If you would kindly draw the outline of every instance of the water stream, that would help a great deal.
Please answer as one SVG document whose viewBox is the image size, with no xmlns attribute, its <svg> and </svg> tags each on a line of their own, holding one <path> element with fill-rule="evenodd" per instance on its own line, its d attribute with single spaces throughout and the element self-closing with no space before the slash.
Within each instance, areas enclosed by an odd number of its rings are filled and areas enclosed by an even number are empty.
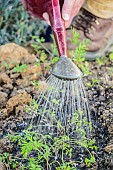
<svg viewBox="0 0 113 170">
<path fill-rule="evenodd" d="M 45 89 L 39 92 L 39 95 L 37 101 L 38 107 L 37 111 L 33 114 L 30 123 L 35 129 L 36 130 L 40 131 L 42 133 L 58 133 L 60 127 L 57 126 L 61 126 L 62 129 L 66 134 L 71 135 L 76 132 L 77 133 L 73 135 L 77 137 L 78 138 L 82 137 L 82 130 L 87 133 L 86 134 L 88 137 L 90 133 L 90 129 L 91 119 L 90 114 L 87 97 L 85 88 L 83 82 L 81 78 L 74 80 L 68 80 L 60 79 L 52 75 L 50 75 L 50 76 L 47 80 L 46 84 Z"/>
</svg>

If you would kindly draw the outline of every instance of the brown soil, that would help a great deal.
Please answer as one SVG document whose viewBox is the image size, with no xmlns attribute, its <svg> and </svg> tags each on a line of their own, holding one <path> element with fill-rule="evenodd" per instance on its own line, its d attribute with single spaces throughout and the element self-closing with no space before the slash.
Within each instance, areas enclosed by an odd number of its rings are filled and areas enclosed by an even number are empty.
<svg viewBox="0 0 113 170">
<path fill-rule="evenodd" d="M 23 113 L 25 106 L 25 105 L 29 104 L 32 98 L 30 94 L 32 91 L 32 93 L 36 91 L 38 89 L 36 89 L 31 85 L 31 81 L 38 79 L 42 73 L 41 70 L 41 66 L 34 65 L 36 58 L 37 57 L 33 54 L 30 54 L 26 49 L 17 45 L 13 43 L 9 43 L 11 44 L 8 44 L 0 46 L 0 71 L 1 69 L 0 78 L 0 110 L 1 114 L 0 115 L 0 119 L 3 119 L 11 115 L 9 114 L 15 111 L 14 115 L 15 114 L 19 111 L 19 108 L 21 108 Z M 18 64 L 24 64 L 22 63 L 26 63 L 28 67 L 28 69 L 24 72 L 19 73 L 15 73 L 13 69 Z M 5 65 L 4 63 L 5 61 Z"/>
</svg>

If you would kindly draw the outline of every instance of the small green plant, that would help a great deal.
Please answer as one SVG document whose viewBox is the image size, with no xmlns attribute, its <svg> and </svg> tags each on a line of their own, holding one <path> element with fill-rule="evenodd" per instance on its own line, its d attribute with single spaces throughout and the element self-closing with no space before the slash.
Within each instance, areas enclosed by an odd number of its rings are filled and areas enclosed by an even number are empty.
<svg viewBox="0 0 113 170">
<path fill-rule="evenodd" d="M 79 64 L 78 62 L 78 66 L 82 71 L 85 77 L 86 76 L 87 76 L 93 73 L 91 72 L 89 64 L 86 60 L 83 64 Z"/>
<path fill-rule="evenodd" d="M 49 162 L 49 157 L 51 156 L 50 147 L 46 142 L 48 138 L 48 136 L 42 136 L 40 133 L 40 140 L 39 138 L 35 132 L 31 132 L 28 130 L 26 130 L 24 134 L 22 136 L 20 135 L 15 136 L 9 135 L 10 140 L 13 142 L 18 142 L 19 145 L 21 149 L 21 154 L 24 156 L 22 157 L 28 161 L 28 167 L 26 168 L 33 170 L 37 170 L 41 169 L 42 170 L 41 165 L 41 164 L 46 162 L 47 168 L 48 170 Z M 30 154 L 34 151 L 37 152 L 37 156 L 35 158 L 31 158 Z"/>
<path fill-rule="evenodd" d="M 22 64 L 22 65 L 17 64 L 14 68 L 13 71 L 16 72 L 21 73 L 22 72 L 26 72 L 28 70 L 28 66 L 26 64 Z"/>
<path fill-rule="evenodd" d="M 0 154 L 0 161 L 5 162 L 9 157 L 9 153 L 5 152 L 6 153 Z"/>
<path fill-rule="evenodd" d="M 18 163 L 14 157 L 10 154 L 8 152 L 4 152 L 6 153 L 0 154 L 0 161 L 4 163 L 7 163 L 7 166 L 11 168 L 16 169 L 18 165 Z"/>
<path fill-rule="evenodd" d="M 70 144 L 67 142 L 70 140 L 69 137 L 70 136 L 64 135 L 59 137 L 54 137 L 53 142 L 54 140 L 53 149 L 54 147 L 56 157 L 57 157 L 59 152 L 60 152 L 60 149 L 62 151 L 61 155 L 62 163 L 64 160 L 64 156 L 65 154 L 71 158 L 72 154 L 72 148 Z"/>
<path fill-rule="evenodd" d="M 55 169 L 58 170 L 77 170 L 73 165 L 73 163 L 71 162 L 68 163 L 67 161 L 65 164 L 65 162 L 57 168 Z"/>
<path fill-rule="evenodd" d="M 100 58 L 96 58 L 96 62 L 99 66 L 100 67 L 105 64 L 106 60 L 106 56 L 104 56 Z"/>
<path fill-rule="evenodd" d="M 40 165 L 39 159 L 37 159 L 37 160 L 33 158 L 29 158 L 29 162 L 28 169 L 31 170 L 42 170 L 43 167 Z M 40 158 L 41 160 L 41 157 Z"/>
<path fill-rule="evenodd" d="M 35 51 L 39 56 L 40 61 L 44 62 L 47 57 L 46 52 L 51 56 L 53 55 L 50 50 L 49 51 L 43 43 L 45 42 L 45 40 L 42 36 L 41 38 L 38 36 L 34 36 L 32 37 L 34 41 L 34 42 L 31 46 L 33 47 Z"/>
<path fill-rule="evenodd" d="M 9 67 L 9 66 L 6 61 L 2 61 L 2 64 L 8 71 Z"/>
<path fill-rule="evenodd" d="M 75 50 L 71 50 L 70 53 L 72 59 L 82 71 L 84 74 L 86 76 L 90 74 L 91 74 L 89 63 L 86 61 L 85 60 L 84 56 L 85 56 L 87 48 L 88 50 L 88 45 L 90 42 L 87 38 L 85 41 L 81 41 L 80 38 L 79 32 L 78 34 L 75 30 L 76 29 L 72 29 L 73 36 L 74 37 L 70 39 L 71 43 L 75 46 Z"/>
<path fill-rule="evenodd" d="M 89 81 L 86 85 L 89 87 L 92 87 L 97 84 L 99 84 L 100 81 L 97 79 L 92 79 L 90 83 Z"/>
<path fill-rule="evenodd" d="M 85 158 L 85 162 L 88 167 L 89 167 L 94 163 L 96 162 L 94 155 L 90 155 L 90 157 L 89 158 Z"/>
<path fill-rule="evenodd" d="M 38 89 L 39 89 L 41 84 L 40 81 L 33 80 L 32 82 L 31 80 L 31 84 L 37 88 Z"/>
<path fill-rule="evenodd" d="M 46 40 L 42 37 L 41 39 L 39 36 L 33 36 L 34 44 L 33 42 L 32 46 L 37 54 L 39 58 L 39 62 L 44 62 L 42 63 L 47 62 L 46 58 L 47 60 L 47 54 L 49 54 L 51 61 L 49 61 L 53 64 L 56 63 L 59 59 L 58 55 L 58 51 L 56 47 L 55 41 L 53 35 L 51 35 L 51 36 L 53 40 L 53 42 L 50 46 L 51 49 L 48 50 L 46 46 L 43 44 L 45 41 Z"/>
<path fill-rule="evenodd" d="M 113 52 L 111 53 L 110 53 L 109 57 L 111 62 L 113 62 Z"/>
<path fill-rule="evenodd" d="M 71 56 L 71 58 L 75 61 L 76 61 L 77 64 L 86 60 L 85 59 L 84 57 L 86 53 L 86 50 L 89 48 L 87 47 L 90 42 L 87 38 L 86 41 L 81 42 L 79 33 L 76 32 L 74 28 L 73 30 L 72 28 L 73 38 L 70 39 L 72 40 L 70 40 L 73 45 L 75 46 L 75 50 L 73 50 L 70 52 Z"/>
<path fill-rule="evenodd" d="M 47 56 L 44 51 L 42 52 L 41 52 L 40 56 L 40 60 L 42 63 L 46 62 Z"/>
<path fill-rule="evenodd" d="M 5 163 L 6 163 L 8 159 L 9 162 L 8 165 L 11 169 L 11 167 L 15 170 L 17 166 L 22 168 L 20 169 L 23 170 L 42 170 L 46 169 L 48 170 L 53 168 L 51 167 L 55 167 L 56 170 L 77 170 L 76 166 L 76 163 L 80 163 L 80 161 L 73 159 L 73 153 L 76 152 L 76 147 L 81 148 L 79 147 L 85 148 L 85 149 L 87 153 L 87 157 L 85 157 L 84 162 L 88 168 L 89 167 L 96 161 L 94 155 L 90 152 L 93 150 L 97 150 L 97 148 L 95 145 L 95 140 L 86 138 L 86 131 L 82 128 L 81 127 L 81 123 L 85 128 L 89 123 L 89 127 L 91 126 L 90 122 L 88 123 L 85 118 L 84 118 L 82 122 L 78 119 L 78 113 L 75 113 L 72 119 L 71 124 L 76 123 L 76 132 L 79 134 L 77 135 L 82 134 L 82 138 L 77 139 L 77 138 L 72 137 L 72 138 L 68 136 L 65 132 L 63 132 L 64 128 L 61 123 L 57 120 L 55 119 L 55 115 L 51 114 L 53 117 L 54 122 L 56 120 L 57 132 L 58 133 L 57 135 L 53 137 L 49 134 L 44 134 L 37 132 L 37 133 L 32 131 L 32 126 L 29 127 L 29 129 L 24 131 L 23 133 L 19 134 L 18 133 L 14 135 L 8 135 L 8 137 L 12 143 L 14 143 L 18 144 L 18 147 L 20 151 L 20 155 L 22 155 L 21 160 L 18 156 L 14 157 L 15 156 L 8 154 L 10 153 L 4 153 L 4 155 L 1 155 L 0 160 L 1 161 Z M 35 101 L 33 101 L 32 106 L 33 108 L 33 103 L 36 105 L 35 108 L 36 110 L 38 106 L 37 106 Z M 22 163 L 23 161 L 27 163 L 26 164 Z M 82 111 L 81 114 L 83 115 Z M 34 155 L 33 157 L 31 156 Z"/>
<path fill-rule="evenodd" d="M 38 111 L 38 105 L 36 100 L 34 99 L 33 98 L 29 106 L 26 106 L 26 112 L 30 114 L 31 112 L 31 115 L 34 110 L 34 113 L 37 109 Z"/>
</svg>

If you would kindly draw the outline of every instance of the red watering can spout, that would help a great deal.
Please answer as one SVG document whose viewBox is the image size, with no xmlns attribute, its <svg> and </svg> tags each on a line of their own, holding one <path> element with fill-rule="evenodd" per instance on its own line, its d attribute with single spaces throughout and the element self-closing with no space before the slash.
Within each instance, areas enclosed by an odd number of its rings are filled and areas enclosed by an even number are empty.
<svg viewBox="0 0 113 170">
<path fill-rule="evenodd" d="M 46 12 L 49 14 L 50 21 L 51 25 L 54 35 L 58 50 L 60 56 L 63 55 L 67 56 L 66 38 L 66 33 L 65 29 L 64 22 L 61 17 L 61 9 L 60 9 L 62 6 L 64 0 L 22 0 L 23 3 L 26 8 L 30 13 L 36 17 L 41 18 L 39 19 L 44 19 L 43 17 L 43 13 Z"/>
</svg>

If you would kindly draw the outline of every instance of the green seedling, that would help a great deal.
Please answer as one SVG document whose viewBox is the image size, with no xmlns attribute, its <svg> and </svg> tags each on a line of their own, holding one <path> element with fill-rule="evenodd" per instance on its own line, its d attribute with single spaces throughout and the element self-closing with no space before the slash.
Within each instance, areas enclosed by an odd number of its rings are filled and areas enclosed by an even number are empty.
<svg viewBox="0 0 113 170">
<path fill-rule="evenodd" d="M 42 52 L 44 56 L 45 54 L 46 56 L 45 52 L 47 52 L 51 57 L 53 55 L 50 50 L 47 49 L 45 45 L 44 47 L 43 43 L 45 42 L 45 39 L 43 37 L 41 38 L 38 36 L 34 36 L 32 37 L 34 41 L 34 42 L 31 46 L 33 47 L 36 53 L 39 53 L 39 56 Z"/>
<path fill-rule="evenodd" d="M 43 50 L 40 54 L 40 61 L 43 63 L 45 63 L 47 58 L 47 56 Z"/>
<path fill-rule="evenodd" d="M 55 169 L 58 170 L 77 170 L 72 164 L 71 162 L 68 163 L 67 161 L 65 164 L 65 162 L 57 168 Z"/>
<path fill-rule="evenodd" d="M 88 158 L 85 158 L 85 164 L 89 167 L 96 162 L 94 155 L 92 155 Z"/>
<path fill-rule="evenodd" d="M 62 163 L 64 160 L 64 156 L 65 154 L 69 156 L 71 159 L 72 153 L 72 149 L 69 143 L 69 137 L 66 135 L 65 135 L 58 137 L 54 137 L 53 141 L 54 141 L 53 147 L 55 151 L 56 157 L 60 151 L 61 149 L 62 153 Z"/>
<path fill-rule="evenodd" d="M 55 99 L 54 99 L 51 101 L 57 105 L 59 105 L 59 101 L 58 101 Z"/>
<path fill-rule="evenodd" d="M 2 154 L 0 154 L 0 161 L 7 164 L 11 169 L 14 168 L 12 169 L 16 169 L 19 163 L 18 163 L 14 157 L 12 157 L 12 155 L 7 152 L 6 152 Z"/>
<path fill-rule="evenodd" d="M 100 81 L 97 79 L 92 79 L 90 83 L 89 81 L 86 85 L 89 87 L 92 87 L 97 84 L 99 84 Z"/>
<path fill-rule="evenodd" d="M 86 60 L 85 59 L 84 57 L 86 53 L 86 50 L 89 48 L 87 47 L 90 42 L 88 39 L 85 41 L 81 42 L 80 39 L 80 35 L 74 30 L 76 29 L 72 29 L 73 38 L 70 39 L 71 43 L 75 46 L 75 50 L 72 50 L 70 51 L 71 57 L 75 62 L 76 60 L 76 64 L 80 63 Z"/>
<path fill-rule="evenodd" d="M 38 56 L 39 60 L 39 64 L 41 62 L 43 63 L 48 62 L 47 57 L 48 59 L 47 53 L 48 53 L 50 57 L 50 61 L 48 61 L 52 64 L 55 64 L 59 59 L 60 58 L 56 56 L 58 56 L 58 53 L 55 42 L 53 35 L 51 35 L 51 36 L 53 40 L 53 44 L 50 45 L 51 50 L 48 50 L 44 44 L 43 46 L 43 42 L 45 42 L 44 38 L 40 38 L 37 36 L 33 36 L 33 38 L 35 41 L 32 45 L 32 46 L 36 52 Z"/>
<path fill-rule="evenodd" d="M 9 154 L 10 153 L 6 152 L 2 154 L 0 154 L 0 161 L 4 162 L 9 158 Z"/>
<path fill-rule="evenodd" d="M 9 66 L 6 61 L 2 61 L 2 64 L 8 71 L 9 67 Z"/>
<path fill-rule="evenodd" d="M 86 62 L 84 57 L 86 54 L 86 50 L 89 48 L 87 47 L 90 42 L 87 38 L 86 41 L 81 42 L 80 37 L 80 35 L 74 30 L 76 29 L 72 29 L 73 36 L 74 37 L 70 39 L 71 43 L 75 46 L 75 50 L 71 50 L 70 53 L 70 55 L 72 59 L 82 71 L 85 76 L 89 75 L 90 73 L 91 75 L 90 66 L 89 68 L 89 63 L 87 61 Z"/>
<path fill-rule="evenodd" d="M 106 56 L 101 57 L 103 58 L 98 58 L 97 57 L 96 62 L 99 66 L 100 67 L 105 64 L 106 60 Z"/>
<path fill-rule="evenodd" d="M 90 67 L 88 62 L 86 61 L 82 64 L 78 64 L 79 67 L 82 71 L 84 75 L 85 76 L 87 76 L 93 73 L 90 71 Z"/>
<path fill-rule="evenodd" d="M 34 99 L 33 98 L 31 102 L 29 106 L 28 104 L 26 107 L 26 111 L 28 114 L 32 114 L 32 112 L 34 112 L 39 109 L 37 108 L 39 107 L 36 100 Z"/>
<path fill-rule="evenodd" d="M 31 80 L 31 84 L 37 88 L 38 89 L 39 89 L 41 84 L 40 85 L 40 81 L 33 80 L 32 82 Z"/>
<path fill-rule="evenodd" d="M 48 53 L 50 55 L 51 59 L 51 64 L 55 64 L 59 59 L 58 55 L 58 51 L 55 43 L 54 37 L 55 36 L 51 35 L 53 42 L 50 46 L 50 50 L 49 51 L 43 43 L 45 42 L 45 39 L 43 38 L 39 38 L 39 36 L 33 36 L 34 42 L 32 45 L 32 46 L 37 54 L 38 54 L 39 58 L 39 61 L 45 63 L 43 62 L 47 62 L 46 58 L 47 60 L 47 54 L 45 53 Z"/>
<path fill-rule="evenodd" d="M 29 160 L 29 167 L 28 165 L 29 170 L 42 170 L 42 166 L 40 165 L 39 158 L 37 160 L 33 158 L 29 158 L 28 162 Z M 40 158 L 41 158 L 41 157 L 40 156 Z"/>
<path fill-rule="evenodd" d="M 53 57 L 51 61 L 53 65 L 54 64 L 57 63 L 59 61 L 59 57 Z"/>
<path fill-rule="evenodd" d="M 113 62 L 113 53 L 110 53 L 109 57 L 111 62 Z"/>
<path fill-rule="evenodd" d="M 14 157 L 8 153 L 9 154 L 4 154 L 4 158 L 2 154 L 2 159 L 0 156 L 0 161 L 2 160 L 4 163 L 11 158 L 9 162 L 8 163 L 9 167 L 13 167 L 14 170 L 16 170 L 17 164 L 19 168 L 20 166 L 22 170 L 28 170 L 26 169 L 33 170 L 42 170 L 46 167 L 47 170 L 51 169 L 53 165 L 54 166 L 55 166 L 57 170 L 76 170 L 75 164 L 81 162 L 75 161 L 77 160 L 72 161 L 73 154 L 75 150 L 75 147 L 79 147 L 85 148 L 85 149 L 88 154 L 88 156 L 84 158 L 84 162 L 89 168 L 94 162 L 95 164 L 95 159 L 94 155 L 90 152 L 90 148 L 92 150 L 97 150 L 97 148 L 95 145 L 95 140 L 86 138 L 86 134 L 84 129 L 80 128 L 81 123 L 77 115 L 80 113 L 76 113 L 75 115 L 74 113 L 75 120 L 71 123 L 75 123 L 77 127 L 75 130 L 80 134 L 81 133 L 82 134 L 82 138 L 80 139 L 72 138 L 67 135 L 68 134 L 62 133 L 64 131 L 64 127 L 62 126 L 61 122 L 56 119 L 55 119 L 58 130 L 57 129 L 58 136 L 57 134 L 54 138 L 49 134 L 47 135 L 38 133 L 31 131 L 32 127 L 29 127 L 29 129 L 20 134 L 10 135 L 8 135 L 8 139 L 9 138 L 11 142 L 18 144 L 19 149 L 22 156 L 21 160 L 19 157 Z M 83 119 L 82 125 L 85 126 L 87 122 L 85 121 L 87 120 Z M 22 160 L 26 160 L 27 164 L 28 165 L 24 165 L 21 161 Z M 36 155 L 35 157 L 31 157 L 31 153 L 32 155 L 34 151 Z M 82 116 L 83 116 L 83 112 L 81 111 Z M 37 109 L 37 106 L 35 106 L 35 109 Z"/>
<path fill-rule="evenodd" d="M 14 68 L 13 71 L 18 73 L 25 72 L 28 70 L 28 66 L 26 64 L 22 64 L 22 65 L 17 64 Z"/>
</svg>

